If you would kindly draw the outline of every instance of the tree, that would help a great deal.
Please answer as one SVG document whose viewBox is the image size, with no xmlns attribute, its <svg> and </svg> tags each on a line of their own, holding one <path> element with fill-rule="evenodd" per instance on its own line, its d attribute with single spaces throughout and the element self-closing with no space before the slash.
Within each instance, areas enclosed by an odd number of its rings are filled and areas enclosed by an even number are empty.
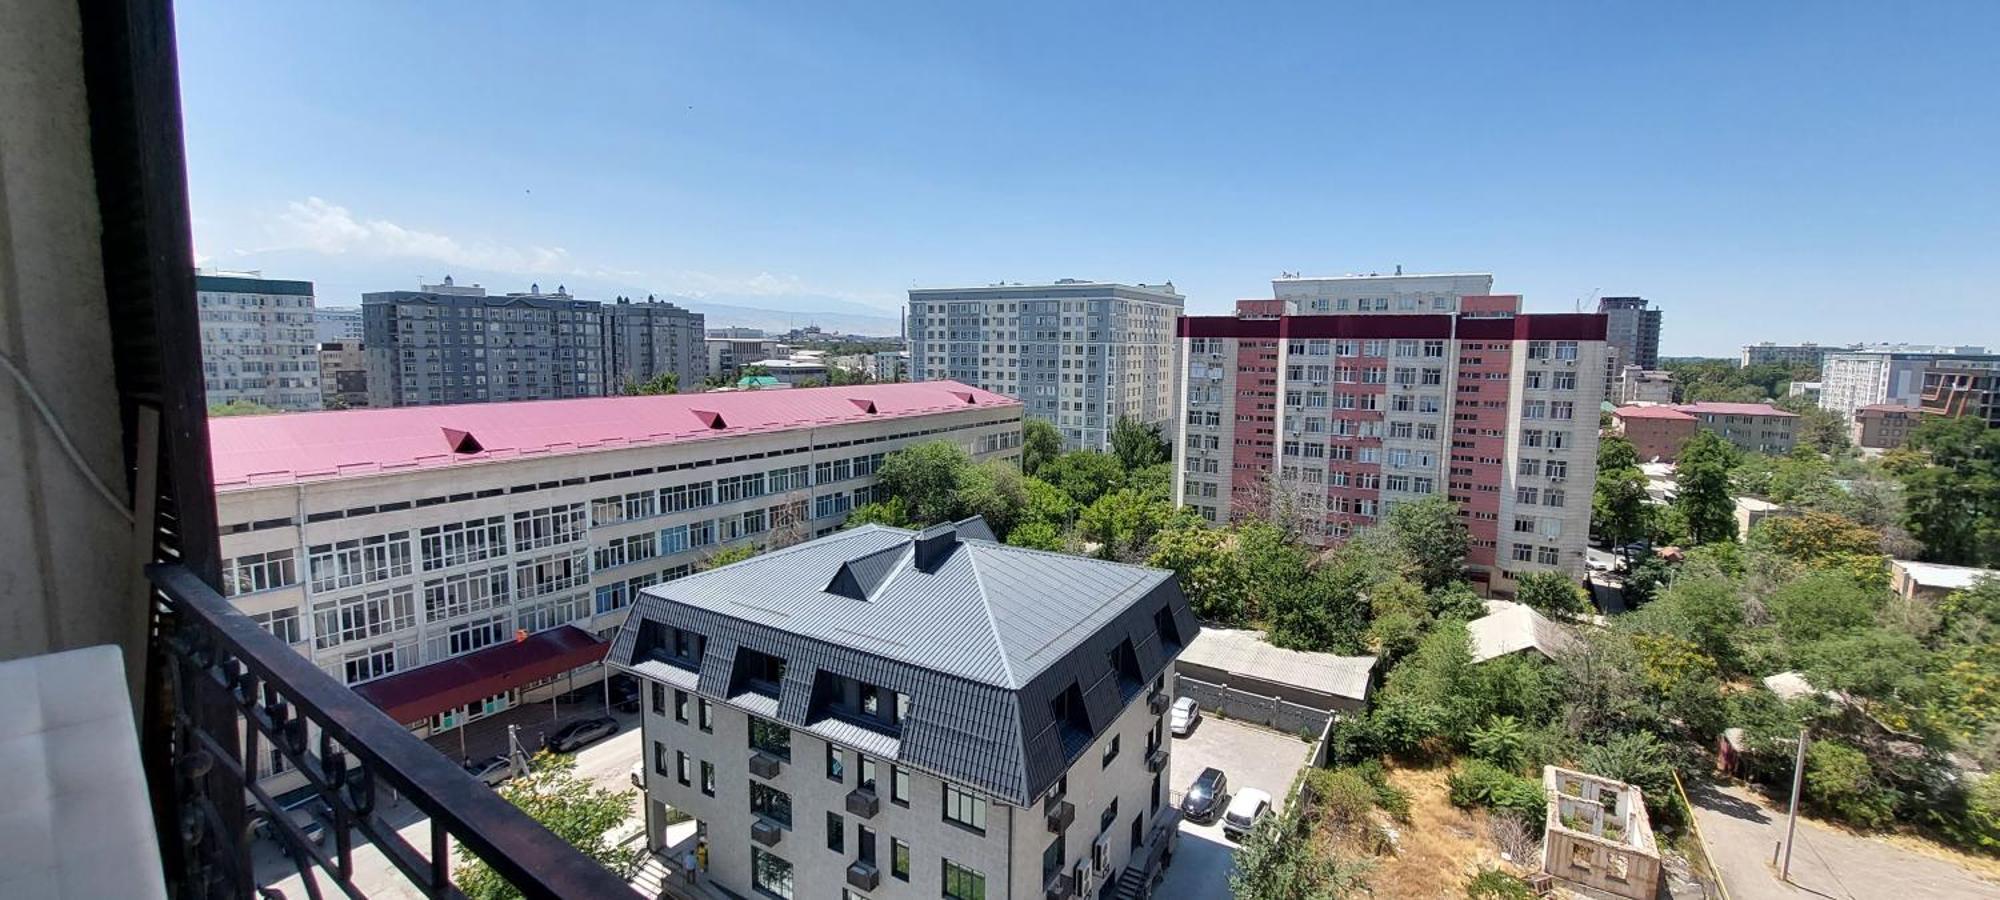
<svg viewBox="0 0 2000 900">
<path fill-rule="evenodd" d="M 1130 561 L 1142 559 L 1155 533 L 1166 523 L 1172 512 L 1166 505 L 1149 499 L 1133 489 L 1122 488 L 1116 491 L 1104 494 L 1084 509 L 1078 517 L 1078 529 L 1081 536 L 1100 545 L 1097 554 L 1100 558 Z"/>
<path fill-rule="evenodd" d="M 1848 425 L 1840 414 L 1820 407 L 1816 401 L 1804 396 L 1787 396 L 1777 400 L 1774 405 L 1799 416 L 1795 426 L 1797 445 L 1817 453 L 1837 453 L 1847 450 L 1851 445 Z"/>
<path fill-rule="evenodd" d="M 1284 810 L 1268 815 L 1254 827 L 1236 852 L 1235 864 L 1230 873 L 1231 892 L 1235 900 L 1341 900 L 1366 892 L 1366 876 L 1373 866 L 1370 861 L 1349 858 L 1324 841 L 1316 840 L 1314 823 L 1305 819 L 1297 804 L 1288 804 Z"/>
<path fill-rule="evenodd" d="M 1062 453 L 1062 438 L 1056 426 L 1046 420 L 1030 418 L 1023 422 L 1023 444 L 1022 467 L 1024 474 L 1037 475 L 1042 465 Z"/>
<path fill-rule="evenodd" d="M 1646 535 L 1650 527 L 1646 478 L 1638 465 L 1636 449 L 1623 437 L 1608 437 L 1599 445 L 1598 472 L 1593 498 L 1593 524 L 1601 538 L 1615 545 L 1621 545 Z"/>
<path fill-rule="evenodd" d="M 698 565 L 699 571 L 706 571 L 722 567 L 754 557 L 759 552 L 754 545 L 743 544 L 720 549 L 708 556 Z"/>
<path fill-rule="evenodd" d="M 1059 532 L 1067 529 L 1075 520 L 1078 510 L 1074 501 L 1062 490 L 1038 478 L 1030 477 L 1025 479 L 1025 501 L 1021 516 L 1025 523 L 1046 523 Z"/>
<path fill-rule="evenodd" d="M 1780 586 L 1765 602 L 1776 623 L 1779 635 L 1790 644 L 1801 645 L 1865 627 L 1873 623 L 1880 604 L 1881 594 L 1843 573 L 1831 571 L 1811 571 Z"/>
<path fill-rule="evenodd" d="M 1589 611 L 1591 607 L 1584 590 L 1565 573 L 1552 571 L 1522 572 L 1517 578 L 1516 600 L 1552 618 L 1567 621 L 1577 619 Z"/>
<path fill-rule="evenodd" d="M 1432 589 L 1460 580 L 1469 540 L 1465 525 L 1460 518 L 1457 504 L 1440 495 L 1432 495 L 1415 501 L 1396 504 L 1390 511 L 1386 524 L 1396 546 L 1412 564 L 1414 577 L 1423 588 Z"/>
<path fill-rule="evenodd" d="M 1011 546 L 1050 551 L 1062 551 L 1067 547 L 1063 532 L 1051 523 L 1044 521 L 1030 521 L 1017 526 L 1005 537 L 1005 542 Z"/>
<path fill-rule="evenodd" d="M 960 512 L 965 516 L 976 515 L 982 517 L 998 537 L 1004 539 L 1023 518 L 1028 501 L 1027 479 L 1011 463 L 993 460 L 974 465 L 961 476 L 957 502 Z"/>
<path fill-rule="evenodd" d="M 528 772 L 501 785 L 497 793 L 581 852 L 622 878 L 633 875 L 647 851 L 641 846 L 614 845 L 606 836 L 633 812 L 633 792 L 601 789 L 574 773 L 575 759 L 545 752 L 535 755 Z M 452 874 L 454 885 L 470 900 L 513 900 L 524 895 L 466 847 L 458 848 L 459 864 Z"/>
<path fill-rule="evenodd" d="M 1037 469 L 1037 476 L 1063 490 L 1079 507 L 1088 506 L 1104 494 L 1125 484 L 1126 474 L 1115 456 L 1091 450 L 1078 450 L 1064 453 L 1045 463 Z"/>
<path fill-rule="evenodd" d="M 1305 587 L 1311 558 L 1286 533 L 1269 523 L 1252 521 L 1235 528 L 1235 556 L 1246 585 L 1246 615 L 1257 617 L 1277 608 Z M 1282 626 L 1275 626 L 1273 640 L 1284 640 Z"/>
<path fill-rule="evenodd" d="M 1239 624 L 1245 620 L 1247 579 L 1231 544 L 1231 534 L 1192 516 L 1179 515 L 1155 537 L 1154 549 L 1146 564 L 1175 572 L 1180 586 L 1198 617 L 1224 625 Z"/>
<path fill-rule="evenodd" d="M 1919 457 L 1901 460 L 1897 465 L 1907 501 L 1904 526 L 1924 547 L 1922 558 L 1928 561 L 1977 566 L 2000 566 L 2000 432 L 1975 417 L 1930 416 L 1912 433 L 1908 445 Z"/>
<path fill-rule="evenodd" d="M 971 457 L 957 445 L 941 441 L 935 441 L 902 448 L 887 454 L 878 473 L 879 484 L 888 495 L 901 501 L 909 522 L 919 527 L 962 518 L 961 486 L 973 467 Z"/>
<path fill-rule="evenodd" d="M 628 377 L 621 389 L 621 393 L 628 395 L 649 395 L 678 394 L 680 385 L 679 374 L 675 372 L 663 372 L 651 379 L 642 382 Z"/>
<path fill-rule="evenodd" d="M 1757 524 L 1750 534 L 1751 545 L 1813 568 L 1836 568 L 1867 584 L 1887 587 L 1886 559 L 1880 552 L 1881 534 L 1837 514 L 1809 511 L 1797 515 L 1768 517 Z"/>
<path fill-rule="evenodd" d="M 1501 715 L 1490 717 L 1484 726 L 1471 732 L 1470 748 L 1473 754 L 1509 770 L 1516 770 L 1520 764 L 1525 744 L 1525 733 L 1518 719 L 1512 716 Z"/>
<path fill-rule="evenodd" d="M 1147 424 L 1121 415 L 1114 424 L 1110 437 L 1111 451 L 1125 471 L 1132 472 L 1169 460 L 1171 456 L 1171 448 L 1162 437 L 1158 424 Z"/>
<path fill-rule="evenodd" d="M 909 519 L 899 498 L 890 497 L 886 499 L 873 502 L 854 508 L 843 523 L 843 528 L 851 528 L 866 524 L 877 524 L 895 527 L 906 527 Z"/>
<path fill-rule="evenodd" d="M 1712 432 L 1701 431 L 1688 441 L 1679 454 L 1676 469 L 1677 490 L 1674 505 L 1684 519 L 1689 543 L 1702 544 L 1736 540 L 1735 505 L 1730 493 L 1730 473 L 1733 467 L 1735 452 L 1731 445 Z"/>
</svg>

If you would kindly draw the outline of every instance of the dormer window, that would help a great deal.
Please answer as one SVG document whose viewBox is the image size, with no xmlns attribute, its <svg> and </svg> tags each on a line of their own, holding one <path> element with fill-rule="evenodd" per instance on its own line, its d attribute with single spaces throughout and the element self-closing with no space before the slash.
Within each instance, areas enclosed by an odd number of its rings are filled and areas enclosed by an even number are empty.
<svg viewBox="0 0 2000 900">
<path fill-rule="evenodd" d="M 786 659 L 743 647 L 738 649 L 735 668 L 734 689 L 758 693 L 774 699 L 778 697 L 787 669 Z"/>
</svg>

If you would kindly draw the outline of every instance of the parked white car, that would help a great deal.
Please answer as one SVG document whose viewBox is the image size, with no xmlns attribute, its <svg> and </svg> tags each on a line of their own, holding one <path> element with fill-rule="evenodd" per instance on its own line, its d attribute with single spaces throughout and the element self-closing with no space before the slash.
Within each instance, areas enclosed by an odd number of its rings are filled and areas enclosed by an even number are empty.
<svg viewBox="0 0 2000 900">
<path fill-rule="evenodd" d="M 1201 717 L 1200 709 L 1194 698 L 1183 696 L 1174 702 L 1170 710 L 1169 726 L 1174 736 L 1185 736 L 1191 732 Z"/>
<path fill-rule="evenodd" d="M 1228 839 L 1239 841 L 1271 812 L 1271 797 L 1266 791 L 1253 788 L 1244 788 L 1238 792 L 1231 801 L 1223 818 L 1223 832 Z"/>
</svg>

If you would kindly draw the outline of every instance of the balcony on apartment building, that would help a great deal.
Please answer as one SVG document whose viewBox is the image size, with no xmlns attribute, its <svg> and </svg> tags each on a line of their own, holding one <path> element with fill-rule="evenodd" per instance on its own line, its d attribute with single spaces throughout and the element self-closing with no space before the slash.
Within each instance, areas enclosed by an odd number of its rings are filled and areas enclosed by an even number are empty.
<svg viewBox="0 0 2000 900">
<path fill-rule="evenodd" d="M 253 834 L 286 847 L 307 895 L 461 897 L 451 878 L 461 850 L 479 857 L 529 897 L 616 897 L 632 889 L 240 612 L 216 590 L 220 577 L 172 18 L 168 0 L 20 0 L 0 7 L 0 146 L 8 188 L 0 196 L 0 314 L 0 429 L 13 436 L 0 451 L 0 495 L 15 549 L 0 564 L 0 601 L 10 613 L 0 640 L 0 756 L 13 780 L 7 867 L 0 867 L 0 897 L 76 896 L 235 898 L 272 896 L 251 866 Z M 258 787 L 256 775 L 276 762 L 302 776 L 317 814 L 293 813 Z M 357 878 L 356 853 L 366 842 L 381 851 L 393 872 Z M 429 820 L 428 836 L 412 846 L 385 817 L 408 823 L 413 809 Z"/>
</svg>

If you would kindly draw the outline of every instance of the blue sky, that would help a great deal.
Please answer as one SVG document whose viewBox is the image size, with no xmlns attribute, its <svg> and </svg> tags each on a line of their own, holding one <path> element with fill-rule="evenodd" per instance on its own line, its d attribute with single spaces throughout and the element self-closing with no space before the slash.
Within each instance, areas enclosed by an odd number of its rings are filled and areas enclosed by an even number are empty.
<svg viewBox="0 0 2000 900">
<path fill-rule="evenodd" d="M 1278 272 L 1489 271 L 1533 310 L 1567 310 L 1597 294 L 1648 296 L 1664 309 L 1663 353 L 1725 354 L 1755 339 L 2000 343 L 1992 273 L 2000 243 L 2000 3 L 1317 3 L 1290 5 L 1133 3 L 262 3 L 186 0 L 177 8 L 197 251 L 204 264 L 317 280 L 326 306 L 452 274 L 509 291 L 562 283 L 584 297 L 653 292 L 821 318 L 838 313 L 893 317 L 907 287 L 1078 277 L 1177 284 L 1195 312 L 1222 312 L 1236 298 L 1266 296 Z"/>
</svg>

